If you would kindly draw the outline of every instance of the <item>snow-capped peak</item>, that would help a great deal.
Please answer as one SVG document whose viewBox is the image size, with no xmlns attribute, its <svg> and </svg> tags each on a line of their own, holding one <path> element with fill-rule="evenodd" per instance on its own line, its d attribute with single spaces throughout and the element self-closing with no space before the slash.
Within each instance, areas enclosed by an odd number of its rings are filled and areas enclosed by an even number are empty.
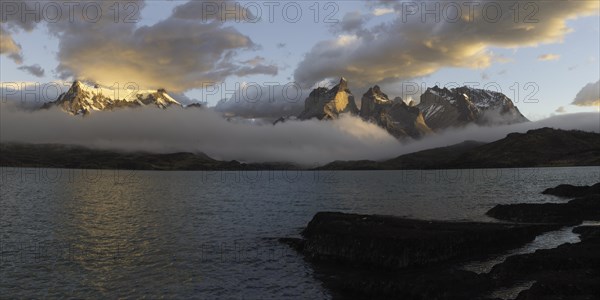
<svg viewBox="0 0 600 300">
<path fill-rule="evenodd" d="M 154 90 L 140 90 L 134 85 L 129 85 L 117 88 L 101 86 L 97 84 L 93 86 L 87 84 L 80 81 L 74 81 L 72 85 L 68 91 L 60 95 L 56 101 L 48 103 L 44 106 L 47 108 L 54 105 L 57 105 L 67 112 L 74 115 L 84 115 L 88 114 L 92 111 L 111 110 L 116 108 L 155 105 L 160 108 L 166 108 L 172 105 L 182 107 L 180 103 L 171 97 L 164 89 Z"/>
</svg>

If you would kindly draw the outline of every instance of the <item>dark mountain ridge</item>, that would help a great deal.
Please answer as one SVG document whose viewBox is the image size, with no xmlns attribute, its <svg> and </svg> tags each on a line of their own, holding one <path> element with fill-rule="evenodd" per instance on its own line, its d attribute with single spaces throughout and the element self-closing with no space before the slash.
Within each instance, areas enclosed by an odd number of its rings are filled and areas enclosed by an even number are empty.
<svg viewBox="0 0 600 300">
<path fill-rule="evenodd" d="M 600 134 L 575 130 L 568 131 L 559 129 L 541 128 L 522 133 L 512 133 L 500 140 L 491 143 L 465 142 L 451 146 L 432 149 L 404 155 L 385 161 L 336 161 L 319 168 L 329 170 L 390 170 L 413 169 L 456 169 L 479 168 L 516 168 L 539 167 L 578 166 L 600 166 Z"/>
<path fill-rule="evenodd" d="M 384 161 L 336 161 L 317 168 L 323 170 L 378 170 L 500 168 L 549 167 L 572 166 L 600 166 L 600 134 L 575 130 L 570 131 L 547 128 L 543 128 L 521 133 L 512 133 L 500 140 L 489 143 L 469 141 L 450 146 L 426 150 L 408 154 Z M 91 169 L 171 170 L 277 170 L 302 169 L 302 167 L 289 163 L 244 163 L 236 161 L 219 161 L 200 153 L 179 153 L 159 154 L 143 152 L 128 152 L 105 150 L 96 150 L 78 146 L 43 144 L 28 144 L 4 143 L 0 146 L 0 167 L 36 167 Z"/>
</svg>

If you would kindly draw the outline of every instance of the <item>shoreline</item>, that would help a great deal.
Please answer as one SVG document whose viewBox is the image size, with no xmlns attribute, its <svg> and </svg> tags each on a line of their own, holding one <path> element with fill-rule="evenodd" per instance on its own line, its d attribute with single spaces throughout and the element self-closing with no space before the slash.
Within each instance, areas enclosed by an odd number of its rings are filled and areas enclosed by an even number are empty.
<svg viewBox="0 0 600 300">
<path fill-rule="evenodd" d="M 517 299 L 558 299 L 563 296 L 578 296 L 599 295 L 594 283 L 600 282 L 600 232 L 600 226 L 588 226 L 583 221 L 600 221 L 600 183 L 590 187 L 582 187 L 573 192 L 573 186 L 560 186 L 556 189 L 544 191 L 551 195 L 560 194 L 565 198 L 581 197 L 567 203 L 557 204 L 560 209 L 544 210 L 544 204 L 527 204 L 527 209 L 523 209 L 522 204 L 503 205 L 504 215 L 493 213 L 499 206 L 488 211 L 488 216 L 494 216 L 503 223 L 480 222 L 423 221 L 390 216 L 349 214 L 329 212 L 317 213 L 302 232 L 302 238 L 280 238 L 281 242 L 289 245 L 301 254 L 315 269 L 316 276 L 334 294 L 334 298 L 347 299 L 373 298 L 378 299 L 394 298 L 409 299 L 491 299 L 500 291 L 507 293 L 520 282 L 529 281 L 530 285 L 517 290 Z M 580 236 L 580 242 L 537 251 L 532 253 L 508 255 L 504 260 L 494 265 L 488 273 L 477 273 L 460 268 L 467 263 L 499 257 L 507 251 L 522 247 L 544 233 L 562 230 L 573 226 L 572 233 Z M 566 206 L 572 207 L 561 219 L 555 215 Z M 516 214 L 520 216 L 517 224 L 512 216 Z"/>
</svg>

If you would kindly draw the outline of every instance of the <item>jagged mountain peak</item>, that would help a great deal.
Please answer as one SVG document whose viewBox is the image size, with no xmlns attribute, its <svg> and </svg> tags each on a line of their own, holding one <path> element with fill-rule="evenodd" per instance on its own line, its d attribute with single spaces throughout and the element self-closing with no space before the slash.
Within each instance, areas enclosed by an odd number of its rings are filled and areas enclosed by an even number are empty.
<svg viewBox="0 0 600 300">
<path fill-rule="evenodd" d="M 130 107 L 136 107 L 149 105 L 153 105 L 164 109 L 172 105 L 182 107 L 180 103 L 170 96 L 165 89 L 151 90 L 136 90 L 129 86 L 124 89 L 115 89 L 101 86 L 100 84 L 89 85 L 79 80 L 75 80 L 67 92 L 60 95 L 57 100 L 45 104 L 43 108 L 49 108 L 53 106 L 58 106 L 68 113 L 74 115 L 87 115 L 93 111 L 112 110 L 117 108 Z"/>
<path fill-rule="evenodd" d="M 376 124 L 385 129 L 394 136 L 401 139 L 409 137 L 412 138 L 419 138 L 431 132 L 431 130 L 425 123 L 422 115 L 419 109 L 415 107 L 409 107 L 402 99 L 398 97 L 393 101 L 389 99 L 388 95 L 382 92 L 379 86 L 376 85 L 369 89 L 363 96 L 361 100 L 361 107 L 360 116 L 365 120 Z"/>
<path fill-rule="evenodd" d="M 483 89 L 472 88 L 466 86 L 449 89 L 445 87 L 441 88 L 437 86 L 429 88 L 421 95 L 421 101 L 417 106 L 423 112 L 426 122 L 431 128 L 436 129 L 464 125 L 470 123 L 474 123 L 482 125 L 507 124 L 526 122 L 528 121 L 509 98 L 502 93 Z"/>
<path fill-rule="evenodd" d="M 359 110 L 354 100 L 354 96 L 348 87 L 348 81 L 343 77 L 341 77 L 339 83 L 330 89 L 323 87 L 319 87 L 313 90 L 305 101 L 305 110 L 297 117 L 302 120 L 314 118 L 323 119 L 336 119 L 340 114 L 345 113 L 358 114 Z"/>
</svg>

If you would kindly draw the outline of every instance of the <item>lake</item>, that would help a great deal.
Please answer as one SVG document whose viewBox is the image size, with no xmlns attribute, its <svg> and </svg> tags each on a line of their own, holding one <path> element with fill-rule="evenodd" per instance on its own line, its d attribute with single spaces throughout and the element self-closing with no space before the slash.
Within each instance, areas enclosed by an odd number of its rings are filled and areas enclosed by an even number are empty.
<svg viewBox="0 0 600 300">
<path fill-rule="evenodd" d="M 7 298 L 24 297 L 46 298 L 70 295 L 80 298 L 140 298 L 232 298 L 237 299 L 330 298 L 330 294 L 314 276 L 312 268 L 294 251 L 276 240 L 280 237 L 296 236 L 317 211 L 336 211 L 354 213 L 393 215 L 421 219 L 494 221 L 484 215 L 487 210 L 499 203 L 522 203 L 561 202 L 566 200 L 540 194 L 544 189 L 563 183 L 589 185 L 600 181 L 600 167 L 564 168 L 402 171 L 343 171 L 153 172 L 129 171 L 1 168 L 0 184 L 0 295 Z"/>
</svg>

